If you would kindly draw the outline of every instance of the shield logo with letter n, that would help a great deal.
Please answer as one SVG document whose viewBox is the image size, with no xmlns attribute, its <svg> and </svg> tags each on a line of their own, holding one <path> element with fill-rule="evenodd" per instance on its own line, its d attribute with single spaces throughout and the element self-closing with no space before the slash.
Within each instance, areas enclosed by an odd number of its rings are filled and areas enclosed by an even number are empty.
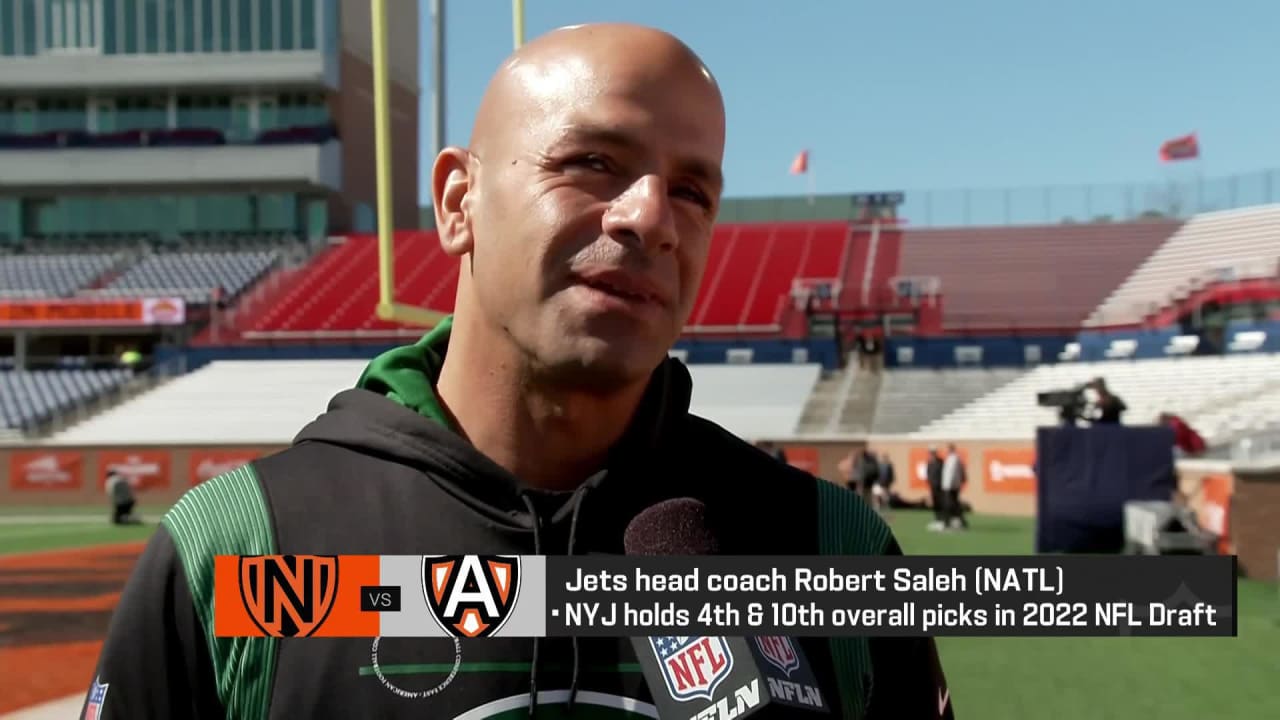
<svg viewBox="0 0 1280 720">
<path fill-rule="evenodd" d="M 260 555 L 239 557 L 240 594 L 245 608 L 251 620 L 265 635 L 277 637 L 309 637 L 322 625 L 332 609 L 337 595 L 338 571 L 338 557 L 329 555 Z"/>
<path fill-rule="evenodd" d="M 436 555 L 423 557 L 422 584 L 427 605 L 437 623 L 450 635 L 455 637 L 476 638 L 495 635 L 509 618 L 518 599 L 521 576 L 519 555 Z"/>
</svg>

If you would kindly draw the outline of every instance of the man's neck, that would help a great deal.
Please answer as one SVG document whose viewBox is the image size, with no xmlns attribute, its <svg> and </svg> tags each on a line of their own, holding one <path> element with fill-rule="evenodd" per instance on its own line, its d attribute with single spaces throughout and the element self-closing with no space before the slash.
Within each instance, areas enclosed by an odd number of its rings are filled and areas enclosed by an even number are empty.
<svg viewBox="0 0 1280 720">
<path fill-rule="evenodd" d="M 487 349 L 480 354 L 463 339 L 466 335 L 452 339 L 437 384 L 437 394 L 463 433 L 478 450 L 533 488 L 557 490 L 571 489 L 604 466 L 609 450 L 622 438 L 645 391 L 643 385 L 607 396 L 531 387 L 520 364 L 521 358 Z"/>
</svg>

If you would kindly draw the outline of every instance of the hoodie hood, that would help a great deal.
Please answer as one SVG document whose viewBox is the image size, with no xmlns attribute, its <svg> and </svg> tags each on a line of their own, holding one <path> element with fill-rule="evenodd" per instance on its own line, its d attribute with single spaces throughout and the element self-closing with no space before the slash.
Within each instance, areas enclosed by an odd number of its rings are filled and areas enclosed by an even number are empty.
<svg viewBox="0 0 1280 720">
<path fill-rule="evenodd" d="M 688 412 L 693 385 L 687 369 L 671 357 L 656 368 L 633 421 L 619 443 L 611 451 L 605 467 L 574 490 L 558 492 L 532 489 L 477 450 L 459 431 L 437 396 L 435 385 L 444 362 L 452 326 L 451 315 L 415 343 L 391 349 L 372 359 L 352 389 L 334 395 L 325 413 L 300 431 L 293 443 L 316 442 L 338 445 L 419 469 L 450 494 L 490 521 L 511 530 L 528 532 L 541 521 L 555 526 L 568 518 L 575 495 L 608 487 L 612 492 L 624 484 L 620 475 L 631 475 L 671 439 Z"/>
</svg>

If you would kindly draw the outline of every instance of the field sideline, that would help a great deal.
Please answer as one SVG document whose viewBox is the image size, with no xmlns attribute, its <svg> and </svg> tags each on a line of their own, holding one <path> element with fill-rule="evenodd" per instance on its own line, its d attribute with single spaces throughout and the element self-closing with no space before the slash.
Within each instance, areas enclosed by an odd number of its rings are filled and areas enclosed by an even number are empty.
<svg viewBox="0 0 1280 720">
<path fill-rule="evenodd" d="M 1245 580 L 1239 581 L 1239 638 L 1172 639 L 1168 638 L 941 638 L 939 644 L 959 717 L 1001 720 L 1076 718 L 1130 720 L 1135 717 L 1158 717 L 1162 720 L 1280 717 L 1280 696 L 1273 692 L 1276 648 L 1280 648 L 1280 589 L 1276 585 Z M 143 507 L 146 526 L 110 527 L 101 509 L 0 509 L 0 574 L 17 566 L 31 572 L 45 561 L 70 562 L 80 547 L 100 564 L 127 561 L 119 551 L 138 548 L 153 531 L 162 508 Z M 978 554 L 1024 554 L 1032 551 L 1032 519 L 976 515 L 969 533 L 932 533 L 925 530 L 929 517 L 919 512 L 897 512 L 891 520 L 905 551 L 915 555 Z M 96 644 L 78 638 L 60 655 L 56 646 L 43 646 L 16 664 L 18 649 L 5 646 L 0 652 L 6 687 L 46 690 L 23 693 L 27 704 L 82 692 L 89 680 Z M 84 606 L 96 610 L 94 622 L 104 623 L 128 564 L 108 569 L 116 590 L 85 597 Z M 0 641 L 14 630 L 4 615 L 21 596 L 15 583 L 0 598 Z M 0 713 L 21 707 L 0 701 Z M 29 660 L 41 657 L 46 664 L 35 668 Z M 66 679 L 51 685 L 50 678 Z"/>
</svg>

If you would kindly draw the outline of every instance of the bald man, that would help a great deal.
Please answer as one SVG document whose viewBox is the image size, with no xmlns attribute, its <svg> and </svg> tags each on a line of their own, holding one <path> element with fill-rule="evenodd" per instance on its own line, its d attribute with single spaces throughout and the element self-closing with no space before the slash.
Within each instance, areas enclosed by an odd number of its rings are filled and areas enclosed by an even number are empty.
<svg viewBox="0 0 1280 720">
<path fill-rule="evenodd" d="M 435 160 L 430 178 L 441 247 L 461 266 L 454 314 L 415 343 L 383 354 L 283 451 L 201 484 L 170 509 L 124 590 L 85 702 L 101 718 L 376 718 L 654 717 L 651 695 L 628 639 L 420 638 L 303 638 L 320 620 L 303 615 L 255 613 L 253 619 L 276 638 L 217 637 L 212 629 L 214 555 L 468 555 L 621 554 L 625 528 L 640 513 L 667 498 L 700 499 L 721 552 L 739 554 L 893 554 L 901 552 L 884 522 L 853 494 L 786 465 L 690 412 L 691 375 L 667 353 L 682 332 L 698 291 L 721 198 L 725 121 L 723 100 L 713 75 L 687 46 L 664 32 L 609 23 L 561 29 L 524 46 L 499 69 L 483 98 L 468 148 L 446 148 Z M 950 718 L 949 698 L 932 641 L 805 638 L 801 644 L 837 718 Z M 460 562 L 426 580 L 436 621 L 474 636 L 502 621 L 474 596 L 496 580 Z M 420 596 L 401 598 L 404 608 L 425 606 Z"/>
</svg>

